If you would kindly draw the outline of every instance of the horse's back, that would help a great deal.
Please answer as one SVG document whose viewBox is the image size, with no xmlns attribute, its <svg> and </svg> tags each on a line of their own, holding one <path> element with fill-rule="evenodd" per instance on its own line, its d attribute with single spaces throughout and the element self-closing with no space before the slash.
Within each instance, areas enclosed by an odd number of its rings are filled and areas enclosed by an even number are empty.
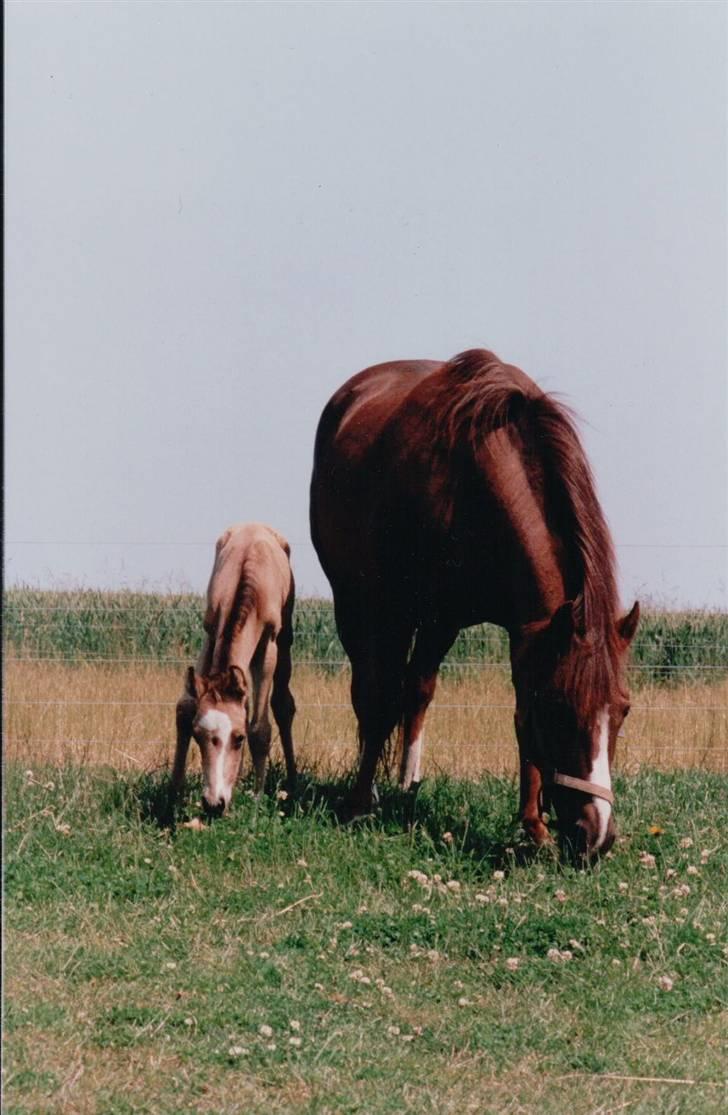
<svg viewBox="0 0 728 1115">
<path fill-rule="evenodd" d="M 367 538 L 365 525 L 376 486 L 372 487 L 376 469 L 372 457 L 385 427 L 418 385 L 441 366 L 439 362 L 422 360 L 402 360 L 372 366 L 353 376 L 336 391 L 324 409 L 317 429 L 311 487 L 310 520 L 313 543 L 326 573 L 332 583 L 338 582 L 342 575 L 367 564 Z"/>
<path fill-rule="evenodd" d="M 320 465 L 324 456 L 333 452 L 338 458 L 358 457 L 375 441 L 387 421 L 423 378 L 441 366 L 438 362 L 423 360 L 401 360 L 372 366 L 354 375 L 335 392 L 323 411 L 317 432 L 314 468 Z"/>
<path fill-rule="evenodd" d="M 290 548 L 285 538 L 268 525 L 256 522 L 237 524 L 227 529 L 217 540 L 214 565 L 208 588 L 205 626 L 209 633 L 236 608 L 241 597 L 240 587 L 244 581 L 249 585 L 251 597 L 255 597 L 256 612 L 273 614 L 274 619 L 281 612 L 292 590 L 293 582 L 289 559 Z"/>
</svg>

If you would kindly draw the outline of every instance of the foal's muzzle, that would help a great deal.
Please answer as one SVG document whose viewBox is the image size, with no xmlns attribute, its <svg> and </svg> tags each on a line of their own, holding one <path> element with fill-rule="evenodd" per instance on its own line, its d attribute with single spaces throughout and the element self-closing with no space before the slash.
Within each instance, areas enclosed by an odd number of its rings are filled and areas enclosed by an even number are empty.
<svg viewBox="0 0 728 1115">
<path fill-rule="evenodd" d="M 202 803 L 202 807 L 205 814 L 209 819 L 213 819 L 221 817 L 224 813 L 227 807 L 227 802 L 222 796 L 216 801 L 210 801 L 207 797 L 203 796 Z"/>
</svg>

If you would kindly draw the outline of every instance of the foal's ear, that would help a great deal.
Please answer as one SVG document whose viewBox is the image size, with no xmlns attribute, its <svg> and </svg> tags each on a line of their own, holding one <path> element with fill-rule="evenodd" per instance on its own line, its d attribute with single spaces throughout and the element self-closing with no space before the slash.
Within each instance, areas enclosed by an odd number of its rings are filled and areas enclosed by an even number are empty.
<svg viewBox="0 0 728 1115">
<path fill-rule="evenodd" d="M 635 602 L 630 612 L 620 619 L 617 624 L 617 629 L 619 635 L 626 645 L 630 644 L 636 632 L 640 616 L 640 609 L 639 602 Z"/>
<path fill-rule="evenodd" d="M 248 688 L 247 681 L 244 671 L 237 665 L 233 665 L 229 668 L 226 680 L 226 694 L 232 698 L 241 701 L 246 697 Z"/>
</svg>

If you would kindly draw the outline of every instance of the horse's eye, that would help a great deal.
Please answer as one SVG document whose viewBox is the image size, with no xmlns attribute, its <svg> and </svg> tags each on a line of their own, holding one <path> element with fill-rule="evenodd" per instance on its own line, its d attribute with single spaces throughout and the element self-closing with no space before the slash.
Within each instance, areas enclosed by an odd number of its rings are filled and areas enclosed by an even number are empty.
<svg viewBox="0 0 728 1115">
<path fill-rule="evenodd" d="M 241 747 L 245 738 L 243 734 L 235 734 L 232 739 L 232 745 L 234 749 L 239 750 Z"/>
</svg>

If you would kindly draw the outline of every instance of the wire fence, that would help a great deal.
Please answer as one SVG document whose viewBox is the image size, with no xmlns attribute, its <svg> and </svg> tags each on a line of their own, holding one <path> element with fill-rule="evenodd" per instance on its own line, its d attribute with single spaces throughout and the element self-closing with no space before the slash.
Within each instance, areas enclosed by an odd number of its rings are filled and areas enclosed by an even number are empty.
<svg viewBox="0 0 728 1115">
<path fill-rule="evenodd" d="M 193 594 L 9 591 L 4 594 L 3 636 L 5 655 L 4 727 L 6 755 L 37 757 L 77 754 L 85 761 L 124 755 L 133 764 L 170 750 L 174 739 L 174 710 L 184 667 L 195 661 L 202 642 L 203 599 Z M 673 612 L 644 614 L 628 667 L 633 706 L 620 747 L 621 760 L 728 770 L 728 613 Z M 428 715 L 428 751 L 433 763 L 444 762 L 448 768 L 512 769 L 517 754 L 512 728 L 513 699 L 506 632 L 484 625 L 463 631 L 441 667 L 441 683 Z M 348 694 L 349 664 L 337 636 L 331 601 L 304 599 L 297 604 L 294 631 L 294 691 L 297 703 L 296 738 L 301 749 L 354 756 L 355 724 Z"/>
</svg>

